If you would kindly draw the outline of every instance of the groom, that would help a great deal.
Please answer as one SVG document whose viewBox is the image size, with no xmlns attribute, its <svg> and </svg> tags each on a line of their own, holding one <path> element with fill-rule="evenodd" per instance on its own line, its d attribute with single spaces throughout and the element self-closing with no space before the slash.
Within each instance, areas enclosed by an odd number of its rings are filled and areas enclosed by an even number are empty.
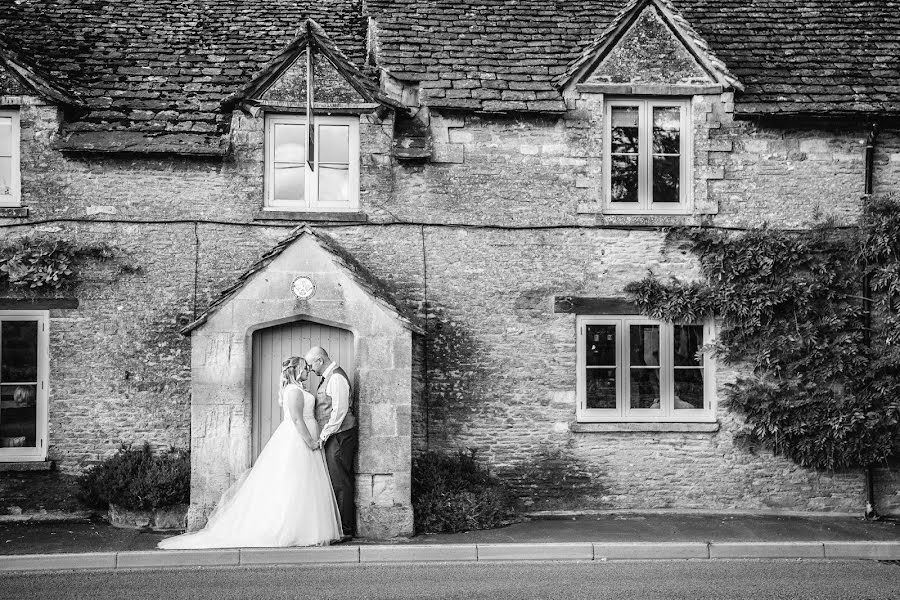
<svg viewBox="0 0 900 600">
<path fill-rule="evenodd" d="M 320 347 L 314 347 L 307 352 L 305 359 L 313 371 L 321 377 L 316 393 L 315 415 L 321 430 L 319 442 L 324 448 L 327 465 L 339 510 L 343 529 L 344 540 L 354 536 L 356 521 L 356 515 L 354 497 L 355 486 L 354 473 L 354 457 L 358 447 L 357 423 L 353 408 L 349 379 L 343 369 L 331 360 L 326 350 Z"/>
</svg>

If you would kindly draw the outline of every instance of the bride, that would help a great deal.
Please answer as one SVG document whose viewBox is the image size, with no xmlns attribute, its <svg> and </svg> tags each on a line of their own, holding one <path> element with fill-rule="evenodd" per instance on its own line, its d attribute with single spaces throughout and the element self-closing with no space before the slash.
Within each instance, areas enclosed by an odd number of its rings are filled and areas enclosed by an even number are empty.
<svg viewBox="0 0 900 600">
<path fill-rule="evenodd" d="M 324 545 L 341 538 L 342 531 L 338 509 L 323 454 L 318 447 L 318 428 L 314 415 L 315 397 L 303 389 L 301 383 L 308 378 L 308 365 L 303 358 L 291 357 L 282 362 L 281 386 L 279 401 L 283 410 L 283 419 L 260 454 L 254 466 L 224 494 L 202 530 L 165 539 L 158 544 L 161 549 L 240 547 L 270 547 Z"/>
</svg>

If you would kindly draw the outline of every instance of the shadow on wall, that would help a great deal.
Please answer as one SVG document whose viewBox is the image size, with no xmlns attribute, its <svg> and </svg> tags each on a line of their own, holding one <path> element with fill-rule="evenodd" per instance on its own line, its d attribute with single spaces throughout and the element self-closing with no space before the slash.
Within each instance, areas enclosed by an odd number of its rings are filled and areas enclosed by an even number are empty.
<svg viewBox="0 0 900 600">
<path fill-rule="evenodd" d="M 453 447 L 464 426 L 471 424 L 473 412 L 490 408 L 492 399 L 488 385 L 492 371 L 487 368 L 486 352 L 466 330 L 454 321 L 446 308 L 429 302 L 427 310 L 428 318 L 426 322 L 427 339 L 424 350 L 424 377 L 422 404 L 427 429 L 428 445 L 431 449 Z"/>
<path fill-rule="evenodd" d="M 603 474 L 598 466 L 583 463 L 565 446 L 553 446 L 549 445 L 542 445 L 536 453 L 523 457 L 522 461 L 512 465 L 494 468 L 494 472 L 505 482 L 520 500 L 521 509 L 527 511 L 552 510 L 601 509 L 600 497 L 605 495 L 603 484 Z"/>
</svg>

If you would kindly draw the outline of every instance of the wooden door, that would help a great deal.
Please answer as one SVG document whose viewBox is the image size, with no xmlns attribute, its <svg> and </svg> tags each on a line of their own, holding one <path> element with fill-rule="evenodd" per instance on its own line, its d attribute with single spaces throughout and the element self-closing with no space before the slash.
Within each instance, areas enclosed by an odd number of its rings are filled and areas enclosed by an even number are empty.
<svg viewBox="0 0 900 600">
<path fill-rule="evenodd" d="M 282 415 L 278 400 L 281 361 L 290 356 L 303 357 L 309 349 L 315 346 L 323 347 L 334 361 L 344 369 L 352 380 L 354 369 L 354 357 L 353 334 L 347 330 L 307 321 L 297 321 L 260 330 L 253 333 L 252 387 L 253 417 L 252 448 L 254 461 L 281 421 Z M 314 394 L 318 384 L 318 377 L 313 374 L 307 384 L 307 390 Z"/>
</svg>

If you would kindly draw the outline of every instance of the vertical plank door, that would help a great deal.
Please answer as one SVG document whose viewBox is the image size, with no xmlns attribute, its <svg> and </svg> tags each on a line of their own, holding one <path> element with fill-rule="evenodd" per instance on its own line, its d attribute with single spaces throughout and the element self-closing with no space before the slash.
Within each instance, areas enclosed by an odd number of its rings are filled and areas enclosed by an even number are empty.
<svg viewBox="0 0 900 600">
<path fill-rule="evenodd" d="M 355 365 L 354 356 L 353 335 L 350 331 L 308 321 L 297 321 L 255 331 L 252 339 L 252 403 L 253 407 L 252 444 L 252 457 L 254 463 L 262 449 L 282 420 L 282 411 L 278 401 L 281 361 L 291 356 L 303 357 L 310 348 L 317 346 L 324 347 L 333 360 L 345 370 L 352 381 Z M 320 379 L 313 374 L 306 384 L 307 391 L 315 394 Z"/>
</svg>

